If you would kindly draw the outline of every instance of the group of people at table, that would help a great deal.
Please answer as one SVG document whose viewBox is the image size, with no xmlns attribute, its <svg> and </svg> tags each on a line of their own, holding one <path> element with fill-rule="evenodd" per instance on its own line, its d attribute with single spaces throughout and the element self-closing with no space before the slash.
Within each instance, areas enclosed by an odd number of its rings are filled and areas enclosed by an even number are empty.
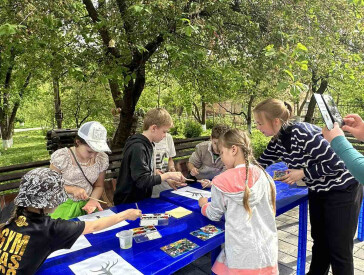
<svg viewBox="0 0 364 275">
<path fill-rule="evenodd" d="M 327 275 L 330 267 L 334 275 L 354 275 L 353 254 L 353 241 L 364 191 L 360 183 L 364 183 L 364 156 L 356 151 L 345 138 L 343 132 L 336 124 L 333 130 L 323 129 L 309 123 L 291 122 L 292 109 L 289 104 L 276 99 L 266 99 L 258 104 L 253 111 L 256 126 L 264 135 L 272 138 L 260 158 L 256 160 L 253 155 L 251 142 L 246 132 L 223 125 L 215 125 L 209 141 L 198 144 L 188 163 L 191 178 L 200 181 L 203 188 L 211 187 L 211 203 L 205 198 L 198 199 L 202 214 L 213 220 L 219 220 L 225 215 L 225 243 L 211 270 L 217 274 L 278 274 L 278 241 L 275 220 L 275 184 L 271 177 L 265 172 L 265 168 L 279 160 L 285 162 L 288 168 L 280 180 L 290 185 L 302 179 L 308 188 L 311 231 L 313 242 L 311 263 L 308 275 Z M 50 168 L 38 168 L 30 171 L 22 178 L 13 213 L 6 223 L 0 225 L 1 238 L 0 247 L 0 268 L 2 274 L 34 274 L 52 251 L 64 248 L 70 248 L 80 235 L 98 231 L 124 220 L 135 220 L 143 213 L 138 209 L 129 209 L 111 216 L 88 222 L 68 220 L 79 216 L 103 210 L 98 200 L 102 195 L 105 176 L 109 163 L 107 154 L 110 150 L 106 142 L 107 131 L 99 122 L 87 122 L 79 128 L 74 147 L 60 149 L 52 154 Z M 186 178 L 174 168 L 173 158 L 176 154 L 172 138 L 167 132 L 173 125 L 171 116 L 165 109 L 157 108 L 148 111 L 144 119 L 143 132 L 131 136 L 126 142 L 114 196 L 114 205 L 139 201 L 151 197 L 158 197 L 161 191 L 186 185 Z M 357 139 L 364 140 L 364 123 L 358 115 L 347 115 L 343 130 L 351 132 Z"/>
</svg>

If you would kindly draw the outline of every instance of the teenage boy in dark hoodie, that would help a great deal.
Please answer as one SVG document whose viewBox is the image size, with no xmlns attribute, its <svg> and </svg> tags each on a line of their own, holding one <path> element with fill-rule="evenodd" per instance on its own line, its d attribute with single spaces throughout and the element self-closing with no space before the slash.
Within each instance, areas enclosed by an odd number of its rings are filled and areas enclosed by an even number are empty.
<svg viewBox="0 0 364 275">
<path fill-rule="evenodd" d="M 142 134 L 136 134 L 128 138 L 123 151 L 123 156 L 118 178 L 114 195 L 114 205 L 135 202 L 151 197 L 153 186 L 160 184 L 164 180 L 174 189 L 180 186 L 185 186 L 185 179 L 180 172 L 155 173 L 155 161 L 153 153 L 154 143 L 160 142 L 164 137 L 173 124 L 171 116 L 165 109 L 160 108 L 156 108 L 148 111 L 144 119 Z"/>
</svg>

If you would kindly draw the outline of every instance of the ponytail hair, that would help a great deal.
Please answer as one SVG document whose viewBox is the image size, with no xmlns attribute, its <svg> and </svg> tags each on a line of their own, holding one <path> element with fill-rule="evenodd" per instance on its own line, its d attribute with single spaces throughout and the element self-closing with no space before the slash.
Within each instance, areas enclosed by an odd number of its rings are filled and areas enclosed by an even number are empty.
<svg viewBox="0 0 364 275">
<path fill-rule="evenodd" d="M 222 146 L 226 148 L 230 148 L 234 145 L 241 149 L 244 157 L 245 163 L 246 173 L 245 186 L 245 190 L 243 198 L 243 205 L 248 214 L 251 219 L 252 211 L 249 204 L 249 199 L 251 191 L 248 184 L 249 174 L 249 166 L 251 163 L 257 166 L 262 169 L 269 182 L 271 191 L 271 203 L 274 214 L 276 211 L 276 195 L 274 186 L 274 182 L 270 178 L 266 172 L 257 162 L 254 157 L 250 139 L 247 133 L 241 130 L 237 129 L 232 129 L 227 131 L 224 135 L 219 138 L 219 146 Z"/>
<path fill-rule="evenodd" d="M 283 124 L 287 124 L 289 120 L 293 115 L 293 110 L 292 106 L 288 103 L 277 99 L 269 98 L 259 103 L 253 110 L 253 112 L 259 116 L 263 114 L 267 120 L 272 122 L 275 118 L 277 118 L 281 120 Z"/>
</svg>

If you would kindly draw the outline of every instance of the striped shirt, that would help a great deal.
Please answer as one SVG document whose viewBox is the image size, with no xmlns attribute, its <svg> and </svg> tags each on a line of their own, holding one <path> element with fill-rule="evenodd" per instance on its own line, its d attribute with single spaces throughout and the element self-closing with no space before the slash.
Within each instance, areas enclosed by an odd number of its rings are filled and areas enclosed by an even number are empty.
<svg viewBox="0 0 364 275">
<path fill-rule="evenodd" d="M 258 161 L 264 168 L 279 160 L 284 161 L 289 169 L 303 169 L 305 176 L 303 180 L 310 190 L 317 192 L 324 191 L 345 189 L 350 185 L 357 182 L 346 168 L 343 161 L 336 155 L 326 140 L 322 136 L 320 127 L 307 123 L 294 123 L 283 130 L 283 127 L 276 138 L 272 138 L 267 147 L 261 156 Z"/>
</svg>

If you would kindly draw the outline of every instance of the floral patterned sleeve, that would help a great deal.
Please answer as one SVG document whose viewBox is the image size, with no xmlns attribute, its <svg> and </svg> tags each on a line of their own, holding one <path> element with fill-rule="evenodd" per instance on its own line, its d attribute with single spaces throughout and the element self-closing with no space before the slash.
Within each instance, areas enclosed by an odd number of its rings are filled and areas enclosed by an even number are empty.
<svg viewBox="0 0 364 275">
<path fill-rule="evenodd" d="M 109 165 L 109 159 L 107 154 L 103 152 L 99 152 L 96 161 L 99 165 L 100 173 L 107 170 L 107 169 Z"/>
<path fill-rule="evenodd" d="M 68 150 L 68 148 L 61 148 L 63 149 L 59 149 L 52 154 L 51 157 L 50 163 L 54 165 L 55 167 L 61 171 L 63 171 L 67 169 L 70 165 L 72 165 L 71 159 Z"/>
</svg>

